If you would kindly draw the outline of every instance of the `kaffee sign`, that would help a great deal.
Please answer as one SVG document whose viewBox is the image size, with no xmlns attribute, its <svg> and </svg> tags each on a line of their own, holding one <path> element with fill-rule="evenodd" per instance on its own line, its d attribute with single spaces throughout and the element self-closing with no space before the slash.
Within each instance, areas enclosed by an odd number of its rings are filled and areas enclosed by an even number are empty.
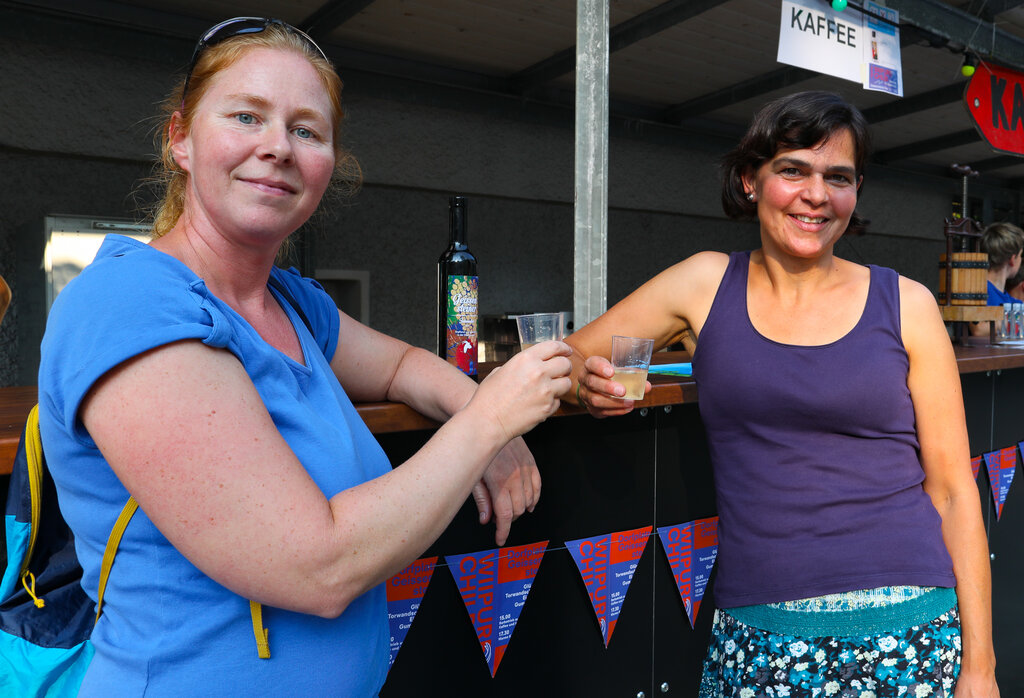
<svg viewBox="0 0 1024 698">
<path fill-rule="evenodd" d="M 993 149 L 1006 153 L 1024 156 L 1024 74 L 989 64 L 983 64 L 978 66 L 964 94 L 965 104 L 979 132 Z"/>
</svg>

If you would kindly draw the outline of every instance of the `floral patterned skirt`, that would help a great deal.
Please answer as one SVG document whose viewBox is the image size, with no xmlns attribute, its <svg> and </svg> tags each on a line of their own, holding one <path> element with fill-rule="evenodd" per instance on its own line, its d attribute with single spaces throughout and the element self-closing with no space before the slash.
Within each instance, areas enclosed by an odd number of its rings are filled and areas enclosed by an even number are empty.
<svg viewBox="0 0 1024 698">
<path fill-rule="evenodd" d="M 717 609 L 699 694 L 700 698 L 812 698 L 887 698 L 891 696 L 931 698 L 952 696 L 960 668 L 961 641 L 959 615 L 955 605 L 930 621 L 908 626 L 901 630 L 818 637 L 763 630 L 738 620 L 725 610 Z M 835 615 L 818 612 L 801 614 L 807 616 Z"/>
</svg>

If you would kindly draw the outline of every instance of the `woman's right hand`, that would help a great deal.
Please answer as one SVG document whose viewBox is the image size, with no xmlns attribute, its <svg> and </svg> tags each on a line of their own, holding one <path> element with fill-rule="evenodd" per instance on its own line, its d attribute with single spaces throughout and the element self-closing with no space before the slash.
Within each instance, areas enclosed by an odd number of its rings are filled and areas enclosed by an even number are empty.
<svg viewBox="0 0 1024 698">
<path fill-rule="evenodd" d="M 546 341 L 519 353 L 502 366 L 492 371 L 482 382 L 466 408 L 483 410 L 501 429 L 507 441 L 525 433 L 555 412 L 561 403 L 558 396 L 567 392 L 571 386 L 569 375 L 572 367 L 569 358 L 572 349 L 561 341 Z"/>
<path fill-rule="evenodd" d="M 626 391 L 623 385 L 613 380 L 614 370 L 609 360 L 601 356 L 595 355 L 586 359 L 583 365 L 583 369 L 579 374 L 579 387 L 577 394 L 580 404 L 594 417 L 601 418 L 626 414 L 634 408 L 635 400 L 622 398 Z M 651 390 L 651 383 L 645 382 L 645 394 Z"/>
</svg>

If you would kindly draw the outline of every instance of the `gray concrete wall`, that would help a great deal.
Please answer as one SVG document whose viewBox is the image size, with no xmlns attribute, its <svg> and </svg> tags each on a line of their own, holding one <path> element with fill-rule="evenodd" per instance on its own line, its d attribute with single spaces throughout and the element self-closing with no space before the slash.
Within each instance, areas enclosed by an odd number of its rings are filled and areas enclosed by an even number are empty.
<svg viewBox="0 0 1024 698">
<path fill-rule="evenodd" d="M 515 100 L 425 98 L 422 91 L 402 91 L 392 80 L 344 71 L 349 118 L 346 139 L 365 169 L 366 183 L 361 193 L 346 205 L 333 207 L 317 223 L 312 248 L 316 267 L 367 270 L 370 274 L 370 325 L 420 346 L 434 345 L 435 261 L 447 243 L 447 196 L 456 192 L 470 196 L 469 241 L 479 260 L 482 313 L 572 308 L 573 140 L 571 113 L 555 109 L 528 109 Z M 48 214 L 135 217 L 132 189 L 149 171 L 152 149 L 151 132 L 156 106 L 190 56 L 191 42 L 135 36 L 112 28 L 80 33 L 41 19 L 25 26 L 0 29 L 0 270 L 14 290 L 14 303 L 0 330 L 0 385 L 34 384 L 45 308 L 42 256 L 43 217 Z M 614 303 L 662 268 L 701 249 L 735 250 L 757 245 L 756 226 L 724 220 L 719 205 L 716 164 L 729 142 L 636 123 L 632 128 L 614 127 L 610 145 L 609 304 Z M 942 222 L 959 190 L 957 182 L 871 169 L 861 211 L 873 220 L 869 235 L 839 244 L 840 253 L 857 261 L 886 264 L 935 288 L 937 256 L 943 248 Z"/>
</svg>

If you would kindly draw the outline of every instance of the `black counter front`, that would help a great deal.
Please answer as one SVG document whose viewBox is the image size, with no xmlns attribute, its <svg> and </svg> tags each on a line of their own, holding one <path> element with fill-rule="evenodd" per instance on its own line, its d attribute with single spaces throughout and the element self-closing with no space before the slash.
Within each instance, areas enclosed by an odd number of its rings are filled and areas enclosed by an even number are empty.
<svg viewBox="0 0 1024 698">
<path fill-rule="evenodd" d="M 696 616 L 696 629 L 691 628 L 664 552 L 653 530 L 639 561 L 607 649 L 580 574 L 564 542 L 648 526 L 669 526 L 715 515 L 713 487 L 703 432 L 694 403 L 644 408 L 624 417 L 599 421 L 583 414 L 552 419 L 525 436 L 543 474 L 543 492 L 537 508 L 514 523 L 508 546 L 548 541 L 548 546 L 511 640 L 493 679 L 451 571 L 444 564 L 443 556 L 494 549 L 493 525 L 479 526 L 474 505 L 468 504 L 428 554 L 442 557 L 381 696 L 412 696 L 419 692 L 457 696 L 578 696 L 695 695 L 713 611 L 709 593 Z M 396 464 L 414 453 L 431 432 L 383 434 L 379 439 Z"/>
<path fill-rule="evenodd" d="M 511 640 L 493 679 L 451 571 L 443 557 L 494 549 L 493 525 L 479 526 L 474 504 L 468 503 L 427 555 L 440 557 L 422 603 L 380 695 L 385 698 L 417 695 L 486 696 L 695 696 L 714 611 L 710 586 L 691 627 L 663 548 L 655 533 L 648 539 L 607 649 L 579 572 L 564 542 L 651 525 L 652 530 L 716 515 L 713 480 L 693 382 L 688 379 L 657 378 L 657 386 L 641 408 L 624 417 L 596 420 L 569 406 L 526 436 L 543 476 L 543 493 L 536 510 L 514 523 L 508 546 L 548 541 L 548 547 Z M 1024 644 L 1017 629 L 1024 623 L 1024 607 L 1019 600 L 1024 561 L 1019 542 L 1024 534 L 1024 496 L 1011 491 L 998 523 L 984 467 L 977 478 L 993 556 L 994 615 L 999 678 L 1003 696 L 1024 695 L 1024 672 L 1019 664 Z M 973 456 L 1024 441 L 1024 421 L 1015 403 L 1024 398 L 1024 352 L 979 348 L 957 349 Z M 410 431 L 375 432 L 394 463 L 402 463 L 428 439 L 433 430 L 421 427 Z"/>
</svg>

